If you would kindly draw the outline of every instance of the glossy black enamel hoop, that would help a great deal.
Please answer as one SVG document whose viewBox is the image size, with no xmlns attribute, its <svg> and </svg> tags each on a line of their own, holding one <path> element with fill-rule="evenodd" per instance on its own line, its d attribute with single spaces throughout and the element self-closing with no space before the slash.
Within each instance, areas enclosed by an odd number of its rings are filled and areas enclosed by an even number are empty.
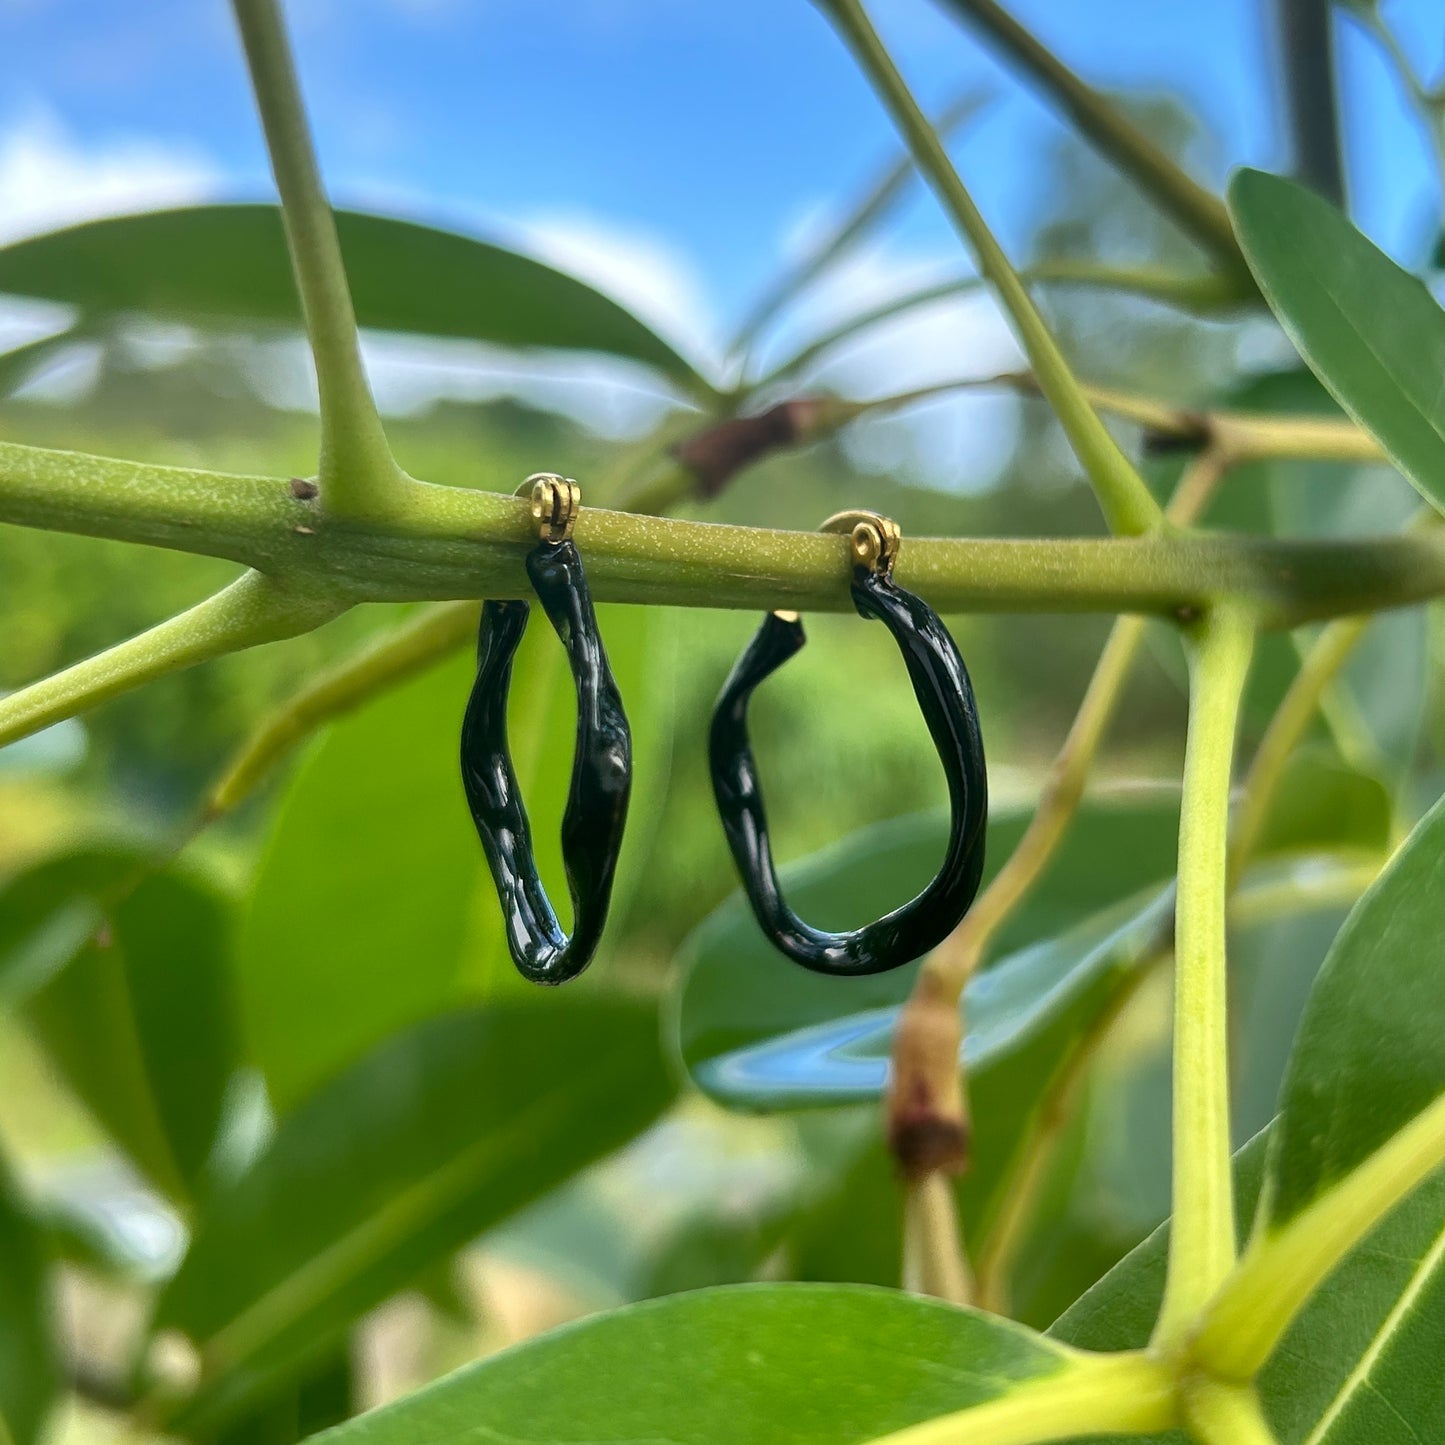
<svg viewBox="0 0 1445 1445">
<path fill-rule="evenodd" d="M 897 546 L 897 527 L 873 514 L 853 513 L 825 522 L 851 525 L 855 570 L 850 592 L 859 615 L 883 622 L 899 645 L 917 698 L 945 772 L 952 808 L 946 856 L 936 876 L 914 899 L 876 921 L 852 931 L 831 933 L 810 926 L 789 909 L 778 884 L 758 775 L 747 732 L 747 708 L 754 689 L 805 646 L 806 636 L 796 614 L 771 612 L 729 676 L 716 705 L 710 732 L 710 764 L 716 801 L 731 850 L 756 918 L 766 935 L 789 958 L 811 971 L 838 976 L 858 976 L 886 971 L 921 957 L 948 935 L 966 913 L 978 889 L 983 866 L 987 799 L 986 765 L 975 699 L 965 664 L 951 635 L 931 606 L 892 580 L 892 558 Z"/>
<path fill-rule="evenodd" d="M 626 819 L 632 768 L 630 729 L 600 634 L 581 559 L 569 535 L 578 500 L 575 484 L 550 476 L 528 479 L 544 540 L 526 556 L 527 572 L 537 596 L 567 653 L 577 695 L 577 731 L 570 788 L 562 823 L 562 850 L 575 921 L 570 939 L 562 930 L 537 871 L 529 821 L 509 753 L 506 710 L 514 658 L 527 624 L 530 608 L 525 600 L 489 601 L 483 605 L 478 641 L 478 669 L 461 728 L 461 768 L 468 803 L 498 891 L 510 954 L 522 975 L 537 984 L 558 985 L 578 976 L 594 956 L 605 922 Z"/>
</svg>

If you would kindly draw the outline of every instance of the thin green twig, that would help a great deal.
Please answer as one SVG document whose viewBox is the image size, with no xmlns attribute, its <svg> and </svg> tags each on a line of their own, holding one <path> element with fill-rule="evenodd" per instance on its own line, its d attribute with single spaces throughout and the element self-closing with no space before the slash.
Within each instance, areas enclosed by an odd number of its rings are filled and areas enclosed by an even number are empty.
<svg viewBox="0 0 1445 1445">
<path fill-rule="evenodd" d="M 362 364 L 354 312 L 332 212 L 324 190 L 278 0 L 233 0 L 280 198 L 287 239 L 315 365 L 319 394 L 321 429 L 319 472 L 322 505 L 337 516 L 382 517 L 398 509 L 406 480 L 392 456 Z"/>
<path fill-rule="evenodd" d="M 1208 273 L 1189 274 L 1158 267 L 1121 267 L 1086 261 L 1059 258 L 1020 269 L 1019 277 L 1026 286 L 1052 285 L 1112 291 L 1173 305 L 1203 315 L 1215 315 L 1241 303 L 1239 287 L 1224 277 Z M 770 386 L 800 373 L 843 344 L 872 329 L 930 305 L 972 295 L 987 285 L 984 277 L 975 275 L 931 283 L 850 315 L 813 337 L 756 383 L 759 387 Z"/>
<path fill-rule="evenodd" d="M 414 482 L 405 515 L 382 522 L 335 523 L 295 496 L 287 480 L 230 475 L 87 456 L 0 442 L 0 522 L 141 543 L 224 557 L 344 602 L 527 596 L 523 557 L 534 536 L 527 504 L 514 496 Z M 1252 605 L 1264 627 L 1275 628 L 1416 603 L 1445 593 L 1445 538 L 1434 533 L 1344 540 L 1290 540 L 1231 534 L 1196 533 L 1135 538 L 994 539 L 905 537 L 898 577 L 944 611 L 1135 612 L 1178 619 L 1226 597 Z M 688 606 L 848 611 L 849 570 L 845 547 L 822 534 L 645 517 L 584 506 L 575 532 L 588 557 L 589 581 L 598 600 Z"/>
<path fill-rule="evenodd" d="M 1253 286 L 1223 201 L 1184 172 L 1179 165 L 1098 91 L 1081 79 L 994 0 L 943 0 L 947 7 L 984 32 L 1054 98 L 1079 130 L 1182 227 L 1249 294 Z"/>
<path fill-rule="evenodd" d="M 1162 514 L 1146 485 L 1094 411 L 1027 290 L 977 208 L 947 154 L 857 0 L 817 0 L 835 24 L 884 103 L 959 232 L 974 253 L 980 272 L 993 284 L 1011 318 L 1041 388 L 1055 412 L 1094 489 L 1111 531 L 1130 536 L 1151 531 L 1162 523 Z"/>
<path fill-rule="evenodd" d="M 0 700 L 0 745 L 12 742 L 164 675 L 225 654 L 307 632 L 345 611 L 348 604 L 329 596 L 309 595 L 250 571 L 219 592 L 194 607 L 129 640 Z"/>
<path fill-rule="evenodd" d="M 1156 1342 L 1168 1348 L 1186 1330 L 1231 1269 L 1236 1256 L 1229 1109 L 1226 979 L 1227 834 L 1231 770 L 1240 706 L 1254 640 L 1254 619 L 1245 611 L 1224 605 L 1205 617 L 1191 643 L 1190 709 L 1182 800 L 1176 916 L 1172 1155 L 1173 1159 L 1173 1210 L 1164 1300 L 1155 1333 Z"/>
</svg>

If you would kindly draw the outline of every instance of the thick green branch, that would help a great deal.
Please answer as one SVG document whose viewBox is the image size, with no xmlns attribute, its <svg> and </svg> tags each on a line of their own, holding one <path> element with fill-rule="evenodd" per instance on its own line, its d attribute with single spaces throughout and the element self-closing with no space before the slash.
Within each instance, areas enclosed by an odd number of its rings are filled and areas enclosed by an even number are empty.
<svg viewBox="0 0 1445 1445">
<path fill-rule="evenodd" d="M 382 523 L 331 518 L 294 496 L 287 482 L 109 460 L 0 442 L 0 522 L 130 541 L 225 557 L 292 582 L 302 591 L 331 591 L 339 602 L 437 600 L 528 595 L 523 557 L 534 536 L 526 504 L 508 495 L 415 483 L 404 516 Z M 904 539 L 899 578 L 945 612 L 1130 612 L 1176 617 L 1205 609 L 1221 597 L 1247 602 L 1271 628 L 1416 603 L 1445 593 L 1445 537 L 1432 533 L 1354 541 L 1295 541 L 1208 534 L 1121 539 Z M 576 528 L 594 593 L 600 600 L 706 607 L 850 611 L 846 549 L 834 536 L 652 518 L 584 507 Z"/>
<path fill-rule="evenodd" d="M 347 609 L 344 601 L 298 591 L 250 571 L 229 586 L 194 607 L 117 646 L 0 699 L 0 745 L 12 742 L 161 676 L 228 653 L 308 632 Z"/>
<path fill-rule="evenodd" d="M 984 220 L 941 143 L 877 35 L 858 0 L 816 0 L 834 22 L 877 91 L 962 238 L 972 250 L 980 271 L 994 286 L 1011 319 L 1035 373 L 1097 495 L 1111 530 L 1130 535 L 1150 531 L 1161 522 L 1160 509 L 1142 480 L 1092 408 L 1026 288 Z"/>
<path fill-rule="evenodd" d="M 333 217 L 321 179 L 278 0 L 233 0 L 282 206 L 283 220 L 317 375 L 321 423 L 319 474 L 323 505 L 336 515 L 383 516 L 396 507 L 406 481 L 390 452 L 361 361 L 355 318 Z"/>
<path fill-rule="evenodd" d="M 1086 83 L 994 0 L 945 0 L 947 6 L 988 35 L 1056 100 L 1078 129 L 1166 212 L 1235 279 L 1244 295 L 1254 288 L 1223 201 L 1185 173 L 1179 165 L 1098 91 Z"/>
<path fill-rule="evenodd" d="M 1166 1288 L 1155 1339 L 1166 1346 L 1175 1342 L 1233 1266 L 1235 1244 L 1229 1108 L 1226 985 L 1226 845 L 1231 771 L 1240 706 L 1254 639 L 1254 623 L 1247 613 L 1224 606 L 1206 618 L 1191 648 L 1190 710 L 1182 801 L 1176 919 L 1173 1057 L 1173 1212 Z"/>
</svg>

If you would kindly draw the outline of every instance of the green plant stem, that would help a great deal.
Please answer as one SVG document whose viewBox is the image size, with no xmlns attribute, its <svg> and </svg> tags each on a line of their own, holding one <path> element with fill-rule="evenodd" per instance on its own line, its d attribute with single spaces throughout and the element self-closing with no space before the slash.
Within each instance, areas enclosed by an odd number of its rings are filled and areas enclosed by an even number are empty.
<svg viewBox="0 0 1445 1445">
<path fill-rule="evenodd" d="M 525 501 L 493 493 L 418 483 L 406 516 L 383 524 L 331 521 L 292 497 L 287 482 L 109 460 L 0 442 L 0 522 L 137 542 L 223 557 L 329 589 L 351 601 L 397 601 L 528 594 L 522 557 L 534 534 Z M 1421 602 L 1445 591 L 1445 537 L 1433 534 L 1346 541 L 1302 541 L 1207 535 L 1112 539 L 904 539 L 899 576 L 945 611 L 1135 612 L 1170 616 L 1228 596 L 1257 606 L 1264 626 L 1275 627 Z M 583 507 L 577 525 L 578 543 L 586 548 L 593 591 L 601 600 L 718 607 L 849 610 L 847 554 L 837 539 L 819 534 L 658 519 Z"/>
<path fill-rule="evenodd" d="M 1097 90 L 1087 84 L 994 0 L 943 0 L 947 7 L 980 29 L 1054 98 L 1079 130 L 1147 194 L 1232 277 L 1253 290 L 1224 202 L 1185 173 L 1178 164 Z"/>
<path fill-rule="evenodd" d="M 382 523 L 338 521 L 293 498 L 287 482 L 103 459 L 0 442 L 0 522 L 136 542 L 228 558 L 345 601 L 404 601 L 528 595 L 523 557 L 534 535 L 526 502 L 494 493 L 416 483 L 405 517 Z M 1309 621 L 1412 604 L 1445 593 L 1445 537 L 1434 533 L 1355 540 L 1301 541 L 1205 534 L 1121 539 L 905 539 L 898 566 L 900 581 L 928 597 L 942 612 L 1135 612 L 1172 618 L 1227 597 L 1252 604 L 1265 627 L 1291 627 Z M 583 507 L 576 527 L 598 600 L 689 606 L 849 611 L 848 562 L 843 545 L 827 535 L 645 517 Z"/>
<path fill-rule="evenodd" d="M 1070 1043 L 1048 1082 L 1033 1119 L 1007 1169 L 1000 1207 L 981 1232 L 976 1259 L 977 1296 L 980 1306 L 997 1313 L 1007 1313 L 1009 1284 L 1018 1253 L 1025 1243 L 1049 1169 L 1092 1064 L 1118 1018 L 1156 968 L 1173 958 L 1172 915 L 1168 926 L 1123 969 L 1121 986 L 1094 1023 Z M 1347 906 L 1353 904 L 1378 876 L 1383 859 L 1320 871 L 1321 858 L 1298 875 L 1249 883 L 1230 898 L 1230 927 L 1255 926 L 1304 907 Z"/>
<path fill-rule="evenodd" d="M 1445 1163 L 1445 1095 L 1439 1097 L 1364 1161 L 1281 1228 L 1257 1234 L 1205 1312 L 1190 1349 L 1193 1359 L 1215 1376 L 1227 1380 L 1249 1380 L 1264 1366 L 1288 1327 L 1318 1287 L 1344 1259 L 1395 1207 Z"/>
<path fill-rule="evenodd" d="M 311 630 L 346 610 L 346 602 L 300 592 L 250 571 L 219 592 L 194 607 L 129 640 L 0 700 L 0 745 L 12 742 L 164 675 L 236 650 L 295 636 Z"/>
<path fill-rule="evenodd" d="M 1246 611 L 1222 605 L 1205 618 L 1191 642 L 1190 712 L 1182 797 L 1176 922 L 1173 1057 L 1173 1208 L 1166 1287 L 1154 1340 L 1165 1348 L 1173 1344 L 1227 1275 L 1234 1262 L 1235 1241 L 1229 1107 L 1226 971 L 1227 836 L 1231 771 L 1240 706 L 1254 640 L 1254 621 Z"/>
<path fill-rule="evenodd" d="M 1009 1282 L 1018 1251 L 1022 1247 L 1053 1157 L 1094 1058 L 1122 1012 L 1155 969 L 1173 957 L 1174 940 L 1172 913 L 1167 926 L 1121 970 L 1122 984 L 1104 1012 L 1068 1046 L 1045 1088 L 1031 1126 L 1024 1134 L 1000 1187 L 1002 1201 L 994 1217 L 986 1221 L 979 1239 L 976 1264 L 977 1295 L 980 1305 L 997 1313 L 1007 1313 Z M 1282 878 L 1268 876 L 1249 880 L 1229 898 L 1230 927 L 1256 926 L 1305 907 L 1350 906 L 1376 879 L 1385 859 L 1324 868 L 1335 860 L 1320 857 Z"/>
<path fill-rule="evenodd" d="M 1056 852 L 1081 799 L 1086 780 L 1142 641 L 1144 622 L 1136 616 L 1115 621 L 1071 728 L 1051 767 L 1030 824 L 1011 855 L 950 936 L 927 957 L 896 1026 L 887 1102 L 889 1139 L 905 1158 L 923 1101 L 931 1130 L 951 1129 L 966 1139 L 967 1106 L 958 1061 L 964 1026 L 962 994 L 1000 926 L 1019 908 Z M 932 1259 L 957 1258 L 956 1267 L 934 1271 L 942 1277 L 967 1275 L 962 1237 L 953 1215 L 951 1190 L 946 1233 L 941 1207 L 928 1214 L 906 1207 L 930 1180 L 960 1167 L 960 1160 L 944 1158 L 930 1174 L 906 1179 L 904 1238 L 906 1259 L 917 1253 Z M 979 1249 L 978 1298 L 988 1308 L 1002 1313 L 1012 1256 L 1032 1206 L 1032 1191 L 1041 1180 L 1026 1165 L 1015 1183 L 1020 1193 L 1016 1208 L 1007 1207 L 999 1228 L 989 1228 Z M 1176 526 L 1188 525 L 1198 517 L 1223 476 L 1223 465 L 1208 452 L 1187 468 L 1165 514 Z M 1063 1103 L 1057 1111 L 1040 1114 L 1034 1131 L 1048 1134 L 1062 1127 Z M 916 1226 L 933 1232 L 914 1242 L 909 1231 Z M 1039 1173 L 1049 1148 L 1046 1142 L 1039 1150 Z"/>
<path fill-rule="evenodd" d="M 931 1173 L 904 1183 L 902 1284 L 905 1290 L 962 1305 L 974 1304 L 975 1287 L 964 1251 L 960 1246 L 960 1228 L 951 1180 L 946 1175 Z"/>
<path fill-rule="evenodd" d="M 1295 178 L 1342 210 L 1346 208 L 1345 181 L 1340 142 L 1340 126 L 1336 93 L 1333 39 L 1333 4 L 1328 0 L 1274 0 L 1278 33 L 1277 52 L 1290 138 Z"/>
<path fill-rule="evenodd" d="M 1286 766 L 1317 713 L 1323 695 L 1350 656 L 1372 619 L 1367 616 L 1340 619 L 1327 625 L 1305 655 L 1300 668 L 1266 728 L 1245 779 L 1232 828 L 1230 867 L 1231 878 L 1237 878 L 1252 856 Z"/>
<path fill-rule="evenodd" d="M 1039 262 L 1019 271 L 1020 280 L 1027 286 L 1054 284 L 1115 291 L 1173 305 L 1203 315 L 1213 315 L 1241 304 L 1241 288 L 1224 277 L 1208 273 L 1191 274 L 1158 267 L 1121 267 L 1082 260 L 1059 258 Z M 832 350 L 869 329 L 938 302 L 971 295 L 987 285 L 984 277 L 975 275 L 929 284 L 858 312 L 816 336 L 772 370 L 755 385 L 768 386 L 799 373 Z"/>
<path fill-rule="evenodd" d="M 1445 95 L 1426 86 L 1415 66 L 1381 13 L 1377 4 L 1342 7 L 1358 21 L 1376 41 L 1394 66 L 1425 133 L 1435 165 L 1439 204 L 1445 209 Z"/>
<path fill-rule="evenodd" d="M 1186 408 L 1138 394 L 1084 383 L 1081 390 L 1096 409 L 1134 423 L 1155 436 L 1195 443 L 1208 450 L 1226 467 L 1262 460 L 1312 460 L 1368 463 L 1386 460 L 1377 440 L 1346 419 Z M 898 406 L 951 391 L 1006 388 L 1031 397 L 1041 394 L 1038 380 L 1031 372 L 1021 371 L 940 383 L 914 393 L 872 403 L 850 403 L 854 406 Z"/>
<path fill-rule="evenodd" d="M 282 206 L 283 221 L 315 365 L 319 393 L 321 428 L 319 475 L 323 507 L 337 516 L 382 518 L 399 508 L 406 480 L 392 457 L 362 364 L 356 324 L 333 215 L 324 190 L 278 0 L 232 0 Z"/>
<path fill-rule="evenodd" d="M 477 635 L 478 609 L 474 602 L 451 602 L 428 605 L 382 636 L 373 639 L 323 673 L 265 717 L 235 755 L 208 794 L 202 816 L 202 825 L 231 810 L 246 798 L 285 754 L 319 727 L 432 666 Z M 667 509 L 692 491 L 686 470 L 669 461 L 657 471 L 644 470 L 642 481 L 618 495 L 618 505 L 627 511 L 650 514 Z"/>
<path fill-rule="evenodd" d="M 1191 1383 L 1183 1392 L 1183 1415 L 1188 1431 L 1200 1445 L 1277 1445 L 1276 1438 L 1263 1413 L 1258 1396 L 1252 1385 L 1225 1384 L 1206 1378 Z"/>
<path fill-rule="evenodd" d="M 923 175 L 928 179 L 964 241 L 971 247 L 980 271 L 995 287 L 1014 325 L 1032 367 L 1094 489 L 1111 531 L 1130 536 L 1152 531 L 1161 521 L 1160 510 L 1144 483 L 1089 404 L 1051 332 L 963 184 L 946 151 L 915 100 L 857 0 L 818 0 L 849 46 L 902 133 Z"/>
<path fill-rule="evenodd" d="M 1104 1355 L 1070 1352 L 1059 1371 L 1017 1384 L 1000 1398 L 878 1438 L 871 1445 L 1018 1445 L 1074 1439 L 1082 1435 L 1167 1430 L 1177 1423 L 1176 1382 L 1171 1372 L 1147 1354 L 1132 1352 Z"/>
<path fill-rule="evenodd" d="M 534 537 L 526 503 L 515 497 L 415 483 L 406 516 L 381 523 L 336 520 L 294 497 L 287 482 L 125 462 L 0 443 L 0 522 L 164 546 L 237 560 L 267 574 L 329 616 L 355 602 L 527 596 L 523 558 Z M 1191 533 L 1132 539 L 997 540 L 975 539 L 904 540 L 898 577 L 946 612 L 1132 612 L 1178 619 L 1226 598 L 1252 606 L 1263 626 L 1274 627 L 1416 603 L 1445 593 L 1445 535 L 1432 533 L 1353 541 L 1298 542 Z M 598 600 L 688 606 L 849 611 L 847 556 L 838 539 L 811 532 L 789 532 L 670 520 L 584 508 L 576 528 Z M 31 708 L 31 688 L 0 700 L 0 728 L 10 727 Z M 85 692 L 72 693 L 73 711 L 89 705 Z"/>
</svg>

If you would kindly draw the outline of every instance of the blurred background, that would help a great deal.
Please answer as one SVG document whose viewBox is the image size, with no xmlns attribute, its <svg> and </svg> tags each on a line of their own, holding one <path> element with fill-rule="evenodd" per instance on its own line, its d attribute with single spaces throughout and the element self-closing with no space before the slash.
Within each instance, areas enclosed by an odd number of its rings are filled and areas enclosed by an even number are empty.
<svg viewBox="0 0 1445 1445">
<path fill-rule="evenodd" d="M 735 341 L 779 282 L 813 254 L 900 150 L 884 114 L 824 20 L 806 4 L 577 0 L 548 7 L 455 0 L 296 0 L 286 8 L 333 202 L 479 236 L 549 262 L 624 304 L 719 388 L 766 375 L 841 321 L 912 291 L 968 276 L 971 266 L 929 193 L 911 181 L 877 224 L 739 349 Z M 887 1240 L 834 1262 L 816 1220 L 805 1248 L 776 1221 L 859 1118 L 746 1120 L 689 1097 L 626 1153 L 520 1216 L 373 1317 L 357 1338 L 362 1403 L 383 1398 L 491 1345 L 621 1298 L 765 1272 L 890 1279 Z M 268 167 L 228 9 L 216 0 L 158 0 L 142 8 L 54 0 L 0 2 L 0 243 L 119 212 L 271 197 Z M 0 438 L 43 446 L 277 477 L 313 472 L 317 435 L 307 349 L 293 328 L 128 315 L 79 329 L 5 373 Z M 577 476 L 590 500 L 619 495 L 706 418 L 654 372 L 604 355 L 519 350 L 393 331 L 366 333 L 364 352 L 397 457 L 413 476 L 505 492 L 539 468 Z M 0 753 L 0 873 L 13 876 L 80 839 L 173 837 L 250 729 L 320 668 L 409 614 L 372 605 L 308 635 L 172 677 Z M 867 419 L 738 474 L 715 500 L 685 500 L 680 515 L 806 529 L 845 505 L 878 508 L 916 535 L 1062 535 L 1101 531 L 1096 507 L 1043 403 L 987 386 Z M 1016 264 L 1069 257 L 1188 271 L 1199 254 L 988 47 L 933 4 L 895 0 L 876 17 L 902 68 L 933 111 L 963 102 L 949 149 Z M 611 608 L 603 632 L 627 661 L 628 697 L 647 771 L 606 956 L 594 969 L 618 989 L 670 991 L 686 938 L 735 887 L 703 769 L 703 719 L 753 616 Z M 1241 163 L 1288 170 L 1308 138 L 1292 120 L 1281 9 L 1268 0 L 1222 0 L 1204 10 L 1132 0 L 1016 0 L 1016 15 L 1214 190 Z M 756 733 L 782 856 L 802 859 L 868 825 L 936 806 L 938 767 L 891 644 L 853 618 L 810 619 L 811 647 L 756 703 Z M 253 1047 L 283 1008 L 289 955 L 254 914 L 280 852 L 319 867 L 344 821 L 298 839 L 347 735 L 352 779 L 386 772 L 401 751 L 432 748 L 447 767 L 378 801 L 367 821 L 380 872 L 433 831 L 469 849 L 448 752 L 466 687 L 465 647 L 434 674 L 315 742 L 187 855 L 241 911 L 241 1016 Z M 15 688 L 191 605 L 235 573 L 225 562 L 0 527 L 0 688 Z M 1271 320 L 1244 308 L 1197 313 L 1116 295 L 1044 288 L 1048 314 L 1085 379 L 1175 403 L 1320 407 Z M 185 1219 L 134 1176 L 18 1008 L 0 1017 L 0 1141 L 29 1187 L 152 1280 L 175 1263 Z M 1168 996 L 1156 988 L 1138 997 L 1109 1069 L 1133 1082 L 1090 1104 L 1090 1168 L 1061 1186 L 1048 1248 L 1077 1257 L 1077 1268 L 1020 1293 L 1020 1313 L 1042 1324 L 1166 1212 L 1160 1046 Z M 1344 196 L 1359 225 L 1410 267 L 1428 265 L 1439 247 L 1436 155 L 1387 56 L 1347 6 L 1333 18 L 1337 106 L 1340 170 L 1315 178 Z M 997 808 L 1026 807 L 1073 714 L 1109 624 L 1104 617 L 953 618 L 982 706 Z M 871 398 L 1019 369 L 1023 360 L 991 298 L 973 291 L 914 308 L 802 363 L 756 396 Z M 1104 786 L 1174 785 L 1182 752 L 1184 706 L 1177 639 L 1161 627 L 1131 683 L 1098 773 Z M 1427 626 L 1418 616 L 1379 644 L 1395 678 L 1365 752 L 1394 788 L 1407 763 L 1422 791 L 1437 776 L 1438 700 L 1426 687 Z M 134 1297 L 77 1269 L 67 1285 L 70 1328 L 102 1359 L 134 1328 Z M 35 296 L 0 296 L 0 350 L 63 335 L 75 314 Z M 1388 23 L 1427 76 L 1445 56 L 1432 0 L 1390 0 Z M 486 922 L 473 927 L 446 997 L 480 997 L 502 967 Z M 338 888 L 314 919 L 296 898 L 263 905 L 334 952 L 336 914 L 372 926 Z M 1252 529 L 1282 525 L 1260 502 L 1277 477 L 1237 478 L 1212 521 Z M 421 994 L 314 1065 L 307 1087 L 438 1002 Z M 378 900 L 401 947 L 376 969 L 411 967 L 406 893 Z M 1288 673 L 1265 666 L 1245 731 L 1249 746 Z M 876 1159 L 847 1188 L 887 1215 L 891 1185 Z M 113 1438 L 117 1426 L 94 1407 L 75 1406 L 64 1438 Z M 566 681 L 556 692 L 522 699 L 566 720 Z M 1164 454 L 1147 463 L 1163 493 L 1182 463 Z M 1266 1066 L 1250 1107 L 1267 1115 L 1273 1085 Z M 860 693 L 847 680 L 865 666 L 883 682 Z"/>
</svg>

